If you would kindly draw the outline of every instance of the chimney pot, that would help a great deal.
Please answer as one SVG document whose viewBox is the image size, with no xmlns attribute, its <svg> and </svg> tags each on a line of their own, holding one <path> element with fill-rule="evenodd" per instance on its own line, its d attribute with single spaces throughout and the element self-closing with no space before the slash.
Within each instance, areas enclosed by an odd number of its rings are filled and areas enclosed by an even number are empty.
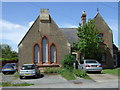
<svg viewBox="0 0 120 90">
<path fill-rule="evenodd" d="M 86 25 L 86 14 L 84 10 L 82 13 L 81 19 L 82 21 L 82 26 Z"/>
</svg>

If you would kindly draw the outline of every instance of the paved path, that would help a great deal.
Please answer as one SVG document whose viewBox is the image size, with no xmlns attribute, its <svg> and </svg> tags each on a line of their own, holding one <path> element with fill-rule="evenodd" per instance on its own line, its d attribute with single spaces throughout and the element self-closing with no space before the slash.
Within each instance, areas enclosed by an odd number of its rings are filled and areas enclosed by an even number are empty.
<svg viewBox="0 0 120 90">
<path fill-rule="evenodd" d="M 112 82 L 117 81 L 118 83 L 118 76 L 113 75 L 109 74 L 89 74 L 87 75 L 95 81 L 98 82 Z"/>
</svg>

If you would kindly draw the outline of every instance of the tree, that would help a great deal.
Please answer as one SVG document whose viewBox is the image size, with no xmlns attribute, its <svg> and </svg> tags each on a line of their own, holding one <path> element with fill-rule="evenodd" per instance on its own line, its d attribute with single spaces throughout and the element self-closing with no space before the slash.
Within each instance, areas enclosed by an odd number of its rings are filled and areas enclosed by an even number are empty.
<svg viewBox="0 0 120 90">
<path fill-rule="evenodd" d="M 94 58 L 95 57 L 95 53 L 99 52 L 99 44 L 100 38 L 98 37 L 99 33 L 97 29 L 94 24 L 94 20 L 90 20 L 85 24 L 87 25 L 81 26 L 81 25 L 80 23 L 78 29 L 77 27 L 78 33 L 77 34 L 78 38 L 78 42 L 73 43 L 73 48 L 76 50 L 74 51 L 81 52 L 84 58 Z"/>
<path fill-rule="evenodd" d="M 0 50 L 1 54 L 0 57 L 3 61 L 3 59 L 8 60 L 9 59 L 10 60 L 14 59 L 18 59 L 17 52 L 13 51 L 12 50 L 10 46 L 6 44 L 0 44 Z"/>
</svg>

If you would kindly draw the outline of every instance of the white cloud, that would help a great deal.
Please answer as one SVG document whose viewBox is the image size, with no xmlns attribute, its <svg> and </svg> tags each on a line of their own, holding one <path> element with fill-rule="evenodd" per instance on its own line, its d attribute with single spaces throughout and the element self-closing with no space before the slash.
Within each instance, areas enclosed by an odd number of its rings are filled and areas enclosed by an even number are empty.
<svg viewBox="0 0 120 90">
<path fill-rule="evenodd" d="M 29 26 L 33 26 L 31 25 L 35 22 L 33 21 L 31 21 L 30 23 L 29 21 Z"/>
<path fill-rule="evenodd" d="M 2 36 L 0 36 L 0 40 L 3 40 L 1 41 L 7 44 L 11 44 L 12 42 L 12 46 L 13 44 L 16 45 L 16 48 L 18 44 L 23 37 L 27 31 L 28 30 L 28 26 L 24 26 L 17 24 L 4 20 L 0 20 L 0 25 L 1 31 L 0 29 L 0 34 L 2 34 Z M 13 46 L 11 47 L 14 48 Z"/>
</svg>

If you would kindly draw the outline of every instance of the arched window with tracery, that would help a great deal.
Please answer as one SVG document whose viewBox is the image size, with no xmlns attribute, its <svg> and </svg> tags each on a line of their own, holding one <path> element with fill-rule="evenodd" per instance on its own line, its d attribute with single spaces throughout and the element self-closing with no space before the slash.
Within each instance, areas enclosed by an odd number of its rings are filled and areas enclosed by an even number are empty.
<svg viewBox="0 0 120 90">
<path fill-rule="evenodd" d="M 51 63 L 55 63 L 56 61 L 56 48 L 54 44 L 52 44 L 50 48 L 50 61 Z"/>
<path fill-rule="evenodd" d="M 42 61 L 43 63 L 47 63 L 48 61 L 48 40 L 45 36 L 42 40 Z"/>
<path fill-rule="evenodd" d="M 34 63 L 39 63 L 40 53 L 39 49 L 39 45 L 37 43 L 34 47 Z"/>
</svg>

